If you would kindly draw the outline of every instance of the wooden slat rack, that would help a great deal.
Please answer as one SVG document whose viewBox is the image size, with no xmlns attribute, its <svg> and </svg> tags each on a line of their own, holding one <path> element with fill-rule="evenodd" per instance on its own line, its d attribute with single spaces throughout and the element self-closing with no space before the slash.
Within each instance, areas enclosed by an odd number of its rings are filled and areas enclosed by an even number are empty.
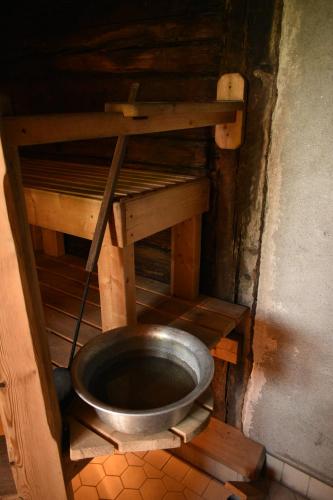
<svg viewBox="0 0 333 500">
<path fill-rule="evenodd" d="M 248 316 L 248 308 L 202 295 L 192 301 L 181 300 L 171 296 L 169 286 L 159 282 L 138 276 L 136 284 L 136 308 L 139 322 L 145 323 L 170 325 L 185 330 L 201 339 L 210 349 L 217 358 L 233 362 L 238 361 L 232 356 L 238 352 L 239 340 L 234 337 L 230 338 L 230 334 L 236 330 L 241 331 Z M 36 256 L 37 270 L 44 307 L 44 312 L 48 331 L 51 354 L 53 364 L 57 366 L 66 366 L 68 361 L 75 321 L 78 313 L 84 280 L 84 261 L 78 257 L 67 255 L 56 257 L 47 256 L 39 252 Z M 98 289 L 98 276 L 94 274 L 89 292 L 81 329 L 79 347 L 101 332 L 100 297 Z"/>
<path fill-rule="evenodd" d="M 126 168 L 122 169 L 117 187 L 112 216 L 107 226 L 98 264 L 103 331 L 136 322 L 134 243 L 165 229 L 172 227 L 171 277 L 172 294 L 188 299 L 194 298 L 198 295 L 199 281 L 201 234 L 201 214 L 209 208 L 209 182 L 207 178 L 161 172 L 152 172 Z M 108 172 L 108 167 L 33 159 L 21 159 L 25 199 L 29 224 L 41 227 L 44 252 L 58 255 L 64 252 L 64 245 L 60 242 L 63 233 L 90 239 L 93 237 Z"/>
</svg>

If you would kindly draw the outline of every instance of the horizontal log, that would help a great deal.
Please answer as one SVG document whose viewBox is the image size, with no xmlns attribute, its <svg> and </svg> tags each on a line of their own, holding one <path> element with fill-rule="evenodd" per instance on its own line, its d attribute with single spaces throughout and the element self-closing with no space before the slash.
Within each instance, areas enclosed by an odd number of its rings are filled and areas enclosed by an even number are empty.
<svg viewBox="0 0 333 500">
<path fill-rule="evenodd" d="M 140 74 L 139 79 L 137 74 L 130 75 L 104 74 L 97 73 L 89 75 L 89 67 L 86 73 L 75 74 L 59 72 L 54 74 L 49 73 L 43 77 L 37 77 L 35 73 L 30 76 L 24 75 L 24 86 L 21 79 L 14 78 L 12 73 L 3 72 L 1 88 L 3 93 L 8 96 L 15 105 L 16 114 L 46 113 L 100 111 L 104 110 L 104 103 L 110 99 L 120 101 L 126 100 L 131 84 L 140 81 L 140 91 L 139 95 L 141 100 L 187 101 L 190 95 L 192 100 L 205 101 L 214 99 L 216 95 L 216 76 L 194 75 L 190 77 L 186 74 L 171 75 L 166 73 L 162 75 Z M 10 79 L 5 81 L 5 77 Z"/>
<path fill-rule="evenodd" d="M 26 39 L 23 47 L 19 40 L 14 38 L 6 55 L 6 60 L 13 60 L 18 57 L 52 56 L 60 52 L 64 53 L 79 50 L 95 49 L 99 47 L 107 47 L 113 50 L 126 49 L 136 47 L 158 46 L 164 44 L 179 44 L 187 42 L 210 40 L 222 38 L 221 19 L 215 14 L 202 15 L 191 17 L 174 18 L 163 21 L 155 20 L 149 20 L 138 23 L 126 23 L 122 25 L 103 22 L 97 25 L 88 26 L 84 29 L 70 30 L 59 37 L 50 38 L 46 44 L 39 33 L 34 37 Z"/>
<path fill-rule="evenodd" d="M 217 103 L 217 112 L 196 113 L 194 105 L 190 104 L 186 115 L 176 115 L 172 113 L 157 115 L 138 120 L 124 117 L 118 113 L 89 113 L 42 115 L 14 117 L 3 117 L 3 129 L 5 137 L 13 145 L 28 145 L 91 139 L 124 135 L 136 135 L 148 133 L 216 125 L 216 124 L 233 122 L 236 114 L 229 111 L 229 104 L 226 104 L 228 111 L 222 111 L 222 103 Z"/>
<path fill-rule="evenodd" d="M 206 167 L 207 161 L 206 153 L 207 145 L 207 141 L 185 140 L 177 139 L 170 137 L 158 136 L 154 135 L 132 136 L 129 141 L 125 161 L 126 164 L 137 163 L 161 166 L 168 165 L 174 167 L 182 166 L 188 168 L 202 168 Z M 104 164 L 108 164 L 112 158 L 116 142 L 115 138 L 107 138 L 87 141 L 79 141 L 35 146 L 31 149 L 23 151 L 22 156 L 33 158 L 42 158 L 47 157 L 61 160 L 63 157 L 68 161 L 74 158 L 83 158 L 83 163 L 97 163 L 94 159 L 102 159 Z"/>
<path fill-rule="evenodd" d="M 193 107 L 193 112 L 201 113 L 221 111 L 231 111 L 242 110 L 244 105 L 242 101 L 229 100 L 219 103 L 218 101 L 201 103 L 188 102 L 182 103 L 183 102 L 175 103 L 153 102 L 122 103 L 108 103 L 108 110 L 111 112 L 116 112 L 121 113 L 126 117 L 143 117 L 158 114 L 162 116 L 172 113 L 176 115 L 186 115 Z"/>
</svg>

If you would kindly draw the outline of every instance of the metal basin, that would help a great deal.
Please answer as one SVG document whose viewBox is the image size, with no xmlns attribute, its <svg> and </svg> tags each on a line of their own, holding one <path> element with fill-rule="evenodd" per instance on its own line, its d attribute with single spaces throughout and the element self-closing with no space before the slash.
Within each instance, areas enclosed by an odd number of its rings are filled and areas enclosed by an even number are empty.
<svg viewBox="0 0 333 500">
<path fill-rule="evenodd" d="M 153 325 L 135 325 L 137 326 L 119 328 L 102 334 L 89 342 L 77 353 L 72 366 L 72 379 L 75 390 L 80 397 L 94 408 L 99 417 L 113 428 L 124 433 L 150 433 L 165 430 L 179 423 L 189 412 L 194 402 L 206 389 L 212 380 L 214 369 L 213 359 L 205 345 L 194 336 L 181 330 L 165 326 Z"/>
</svg>

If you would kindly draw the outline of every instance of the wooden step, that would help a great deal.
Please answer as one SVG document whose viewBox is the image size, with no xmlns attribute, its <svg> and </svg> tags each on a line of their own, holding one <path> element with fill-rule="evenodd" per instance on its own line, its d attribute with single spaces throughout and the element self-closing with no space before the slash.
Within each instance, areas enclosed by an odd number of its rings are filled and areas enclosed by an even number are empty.
<svg viewBox="0 0 333 500">
<path fill-rule="evenodd" d="M 172 453 L 190 462 L 194 465 L 221 481 L 253 480 L 258 478 L 264 463 L 265 457 L 265 448 L 260 444 L 248 438 L 239 430 L 212 417 L 206 430 L 192 440 L 191 443 L 183 445 L 178 450 L 172 450 Z"/>
</svg>

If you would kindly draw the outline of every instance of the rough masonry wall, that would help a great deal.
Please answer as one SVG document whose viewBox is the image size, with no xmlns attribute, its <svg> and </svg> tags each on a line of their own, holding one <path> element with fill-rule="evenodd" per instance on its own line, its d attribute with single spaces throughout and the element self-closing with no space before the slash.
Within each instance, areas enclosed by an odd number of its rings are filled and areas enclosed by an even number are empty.
<svg viewBox="0 0 333 500">
<path fill-rule="evenodd" d="M 320 479 L 332 483 L 333 479 L 333 309 L 332 305 L 333 271 L 333 213 L 332 208 L 333 172 L 333 3 L 329 0 L 285 0 L 280 51 L 280 62 L 278 78 L 278 98 L 273 120 L 271 150 L 268 165 L 268 180 L 267 209 L 263 237 L 254 342 L 254 364 L 243 412 L 243 423 L 245 432 L 265 445 L 270 453 Z"/>
</svg>

